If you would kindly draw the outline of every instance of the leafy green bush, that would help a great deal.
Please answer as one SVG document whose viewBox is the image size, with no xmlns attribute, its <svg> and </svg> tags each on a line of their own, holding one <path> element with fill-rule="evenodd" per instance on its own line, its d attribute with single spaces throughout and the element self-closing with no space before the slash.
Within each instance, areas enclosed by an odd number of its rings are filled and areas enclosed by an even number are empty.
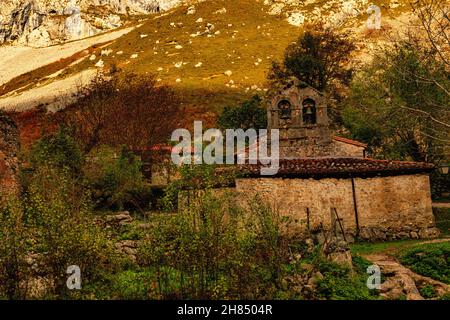
<svg viewBox="0 0 450 320">
<path fill-rule="evenodd" d="M 251 128 L 256 129 L 263 129 L 267 127 L 267 116 L 266 111 L 264 107 L 262 107 L 262 99 L 258 96 L 254 96 L 252 99 L 244 102 L 239 106 L 233 108 L 229 107 L 225 107 L 218 119 L 218 124 L 220 128 L 224 129 L 241 129 L 246 130 Z"/>
<path fill-rule="evenodd" d="M 436 296 L 436 292 L 434 288 L 431 284 L 429 284 L 420 288 L 420 293 L 424 298 L 429 299 L 433 298 Z"/>
<path fill-rule="evenodd" d="M 428 277 L 450 284 L 450 243 L 446 242 L 441 243 L 427 244 L 414 246 L 414 247 L 401 254 L 400 259 L 403 264 L 411 268 L 415 272 Z"/>
<path fill-rule="evenodd" d="M 45 135 L 33 145 L 30 155 L 30 161 L 35 168 L 44 165 L 49 165 L 56 168 L 66 169 L 74 173 L 79 173 L 83 162 L 83 156 L 76 142 L 65 128 L 60 128 L 55 134 Z"/>
<path fill-rule="evenodd" d="M 24 214 L 22 206 L 20 202 L 16 200 L 11 200 L 0 207 L 0 298 L 17 299 L 22 299 L 26 297 L 26 286 L 29 274 L 28 266 L 26 262 L 26 255 L 29 248 L 29 231 L 25 225 Z"/>
<path fill-rule="evenodd" d="M 450 208 L 433 208 L 433 211 L 435 218 L 436 223 L 436 227 L 440 230 L 441 234 L 446 235 L 450 235 Z"/>
<path fill-rule="evenodd" d="M 358 273 L 352 274 L 348 268 L 339 265 L 319 257 L 316 263 L 320 272 L 324 275 L 323 279 L 319 280 L 317 286 L 317 293 L 319 297 L 334 300 L 365 300 L 376 299 L 376 293 L 370 291 L 367 287 L 366 282 L 367 278 L 366 269 L 367 262 L 360 258 L 355 257 L 352 262 L 356 264 L 355 268 Z"/>
<path fill-rule="evenodd" d="M 56 297 L 65 297 L 69 295 L 65 282 L 67 278 L 66 269 L 71 265 L 80 266 L 83 282 L 87 283 L 96 279 L 102 270 L 107 269 L 107 265 L 113 266 L 113 260 L 112 247 L 105 233 L 102 228 L 93 223 L 92 208 L 89 197 L 66 171 L 47 167 L 42 165 L 33 175 L 26 195 L 23 200 L 27 222 L 27 226 L 32 233 L 33 249 L 38 255 L 39 264 L 42 266 L 38 271 L 40 275 L 50 279 L 52 284 L 50 294 Z"/>
<path fill-rule="evenodd" d="M 123 149 L 117 157 L 115 150 L 105 147 L 98 150 L 90 156 L 90 159 L 84 169 L 85 176 L 89 186 L 91 187 L 93 196 L 97 203 L 97 207 L 104 208 L 113 208 L 121 210 L 126 209 L 145 209 L 149 204 L 149 199 L 151 196 L 151 189 L 145 185 L 143 175 L 141 170 L 142 164 L 139 158 Z"/>
<path fill-rule="evenodd" d="M 176 297 L 185 298 L 271 298 L 281 277 L 281 266 L 286 260 L 286 249 L 280 235 L 280 219 L 260 202 L 251 203 L 247 212 L 237 207 L 232 194 L 217 195 L 210 189 L 204 190 L 191 190 L 189 201 L 177 214 L 158 221 L 153 232 L 149 234 L 139 249 L 138 259 L 141 266 L 156 269 L 157 291 L 162 298 Z"/>
<path fill-rule="evenodd" d="M 356 254 L 352 254 L 352 262 L 353 266 L 357 272 L 361 274 L 365 274 L 367 272 L 367 268 L 372 265 L 372 263 L 366 259 Z"/>
<path fill-rule="evenodd" d="M 112 291 L 115 298 L 119 299 L 134 300 L 144 300 L 149 298 L 150 284 L 150 279 L 149 274 L 143 271 L 139 272 L 129 270 L 123 271 L 116 274 L 112 277 L 111 286 Z"/>
</svg>

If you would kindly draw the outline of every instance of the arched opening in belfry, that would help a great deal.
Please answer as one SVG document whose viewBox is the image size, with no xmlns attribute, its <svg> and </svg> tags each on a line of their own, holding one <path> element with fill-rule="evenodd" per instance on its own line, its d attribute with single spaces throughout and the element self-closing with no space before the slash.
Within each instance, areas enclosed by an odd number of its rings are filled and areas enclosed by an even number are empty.
<svg viewBox="0 0 450 320">
<path fill-rule="evenodd" d="M 291 116 L 292 106 L 289 100 L 283 99 L 278 104 L 279 115 L 280 119 L 291 119 Z"/>
<path fill-rule="evenodd" d="M 303 123 L 306 124 L 315 124 L 317 123 L 316 104 L 314 100 L 310 98 L 308 98 L 303 101 L 302 106 L 302 115 Z"/>
</svg>

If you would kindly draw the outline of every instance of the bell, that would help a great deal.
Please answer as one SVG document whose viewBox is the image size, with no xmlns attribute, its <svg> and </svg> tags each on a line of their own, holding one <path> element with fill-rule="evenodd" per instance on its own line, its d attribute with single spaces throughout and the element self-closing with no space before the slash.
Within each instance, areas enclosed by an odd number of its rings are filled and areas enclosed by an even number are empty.
<svg viewBox="0 0 450 320">
<path fill-rule="evenodd" d="M 305 114 L 308 115 L 312 115 L 313 114 L 312 109 L 311 107 L 306 107 L 306 111 Z"/>
</svg>

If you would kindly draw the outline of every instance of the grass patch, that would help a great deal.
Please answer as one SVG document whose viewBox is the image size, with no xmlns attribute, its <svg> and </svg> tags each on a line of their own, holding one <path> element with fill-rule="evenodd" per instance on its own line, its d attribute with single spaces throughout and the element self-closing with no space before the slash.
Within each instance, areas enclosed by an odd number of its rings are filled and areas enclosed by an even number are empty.
<svg viewBox="0 0 450 320">
<path fill-rule="evenodd" d="M 385 252 L 393 253 L 401 251 L 401 250 L 416 244 L 424 240 L 401 240 L 399 241 L 392 241 L 371 243 L 363 242 L 350 244 L 350 249 L 353 254 L 362 254 L 362 255 L 366 254 L 381 253 L 379 252 L 387 253 Z"/>
<path fill-rule="evenodd" d="M 439 281 L 450 284 L 450 242 L 443 242 L 441 243 L 435 243 L 418 245 L 402 252 L 399 256 L 401 263 L 410 268 L 415 272 L 422 275 L 427 276 Z M 431 294 L 430 290 L 427 290 L 427 294 Z"/>
</svg>

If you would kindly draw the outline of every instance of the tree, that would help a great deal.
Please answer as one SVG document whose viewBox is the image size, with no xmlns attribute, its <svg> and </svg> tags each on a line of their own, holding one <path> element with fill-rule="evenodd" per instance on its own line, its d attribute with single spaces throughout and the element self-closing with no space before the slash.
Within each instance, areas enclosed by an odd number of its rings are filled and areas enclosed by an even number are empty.
<svg viewBox="0 0 450 320">
<path fill-rule="evenodd" d="M 66 169 L 75 174 L 80 173 L 83 160 L 82 154 L 76 142 L 70 134 L 67 128 L 61 128 L 55 133 L 46 135 L 41 138 L 33 145 L 30 156 L 30 161 L 34 168 L 44 165 L 50 165 L 56 168 L 62 169 Z"/>
<path fill-rule="evenodd" d="M 448 67 L 450 67 L 450 51 L 448 50 L 450 47 L 450 5 L 444 1 L 440 0 L 419 0 L 412 3 L 412 7 L 418 18 L 420 23 L 419 26 L 419 30 L 426 35 L 422 38 L 427 40 L 428 46 L 432 48 L 437 58 Z"/>
<path fill-rule="evenodd" d="M 391 158 L 399 158 L 420 161 L 438 162 L 443 156 L 445 147 L 450 143 L 448 139 L 450 131 L 446 124 L 449 118 L 450 97 L 439 87 L 450 88 L 449 74 L 445 69 L 443 63 L 432 56 L 427 56 L 415 46 L 406 41 L 383 50 L 371 64 L 358 75 L 352 85 L 351 93 L 343 113 L 344 123 L 354 136 L 370 144 L 375 155 Z M 433 79 L 436 81 L 428 81 L 424 79 Z"/>
<path fill-rule="evenodd" d="M 329 28 L 325 28 L 321 25 L 312 25 L 305 33 L 300 36 L 296 42 L 286 48 L 283 65 L 274 62 L 268 78 L 272 82 L 283 82 L 290 77 L 294 76 L 303 83 L 322 91 L 327 90 L 329 86 L 337 83 L 348 84 L 351 77 L 351 69 L 347 67 L 352 51 L 356 48 L 348 33 L 339 33 Z"/>
<path fill-rule="evenodd" d="M 251 128 L 256 129 L 262 129 L 267 127 L 267 116 L 265 108 L 261 107 L 262 100 L 259 96 L 255 95 L 251 100 L 244 101 L 240 106 L 236 107 L 225 107 L 223 111 L 219 117 L 218 122 L 219 127 L 223 129 L 241 129 L 246 130 Z"/>
<path fill-rule="evenodd" d="M 84 152 L 88 153 L 95 147 L 101 144 L 108 144 L 112 146 L 126 145 L 130 149 L 145 147 L 158 143 L 166 142 L 178 122 L 178 102 L 172 90 L 165 86 L 158 86 L 155 78 L 151 75 L 138 75 L 130 73 L 124 74 L 114 73 L 110 76 L 98 75 L 90 85 L 84 88 L 80 88 L 77 101 L 62 111 L 63 122 L 72 129 Z"/>
</svg>

